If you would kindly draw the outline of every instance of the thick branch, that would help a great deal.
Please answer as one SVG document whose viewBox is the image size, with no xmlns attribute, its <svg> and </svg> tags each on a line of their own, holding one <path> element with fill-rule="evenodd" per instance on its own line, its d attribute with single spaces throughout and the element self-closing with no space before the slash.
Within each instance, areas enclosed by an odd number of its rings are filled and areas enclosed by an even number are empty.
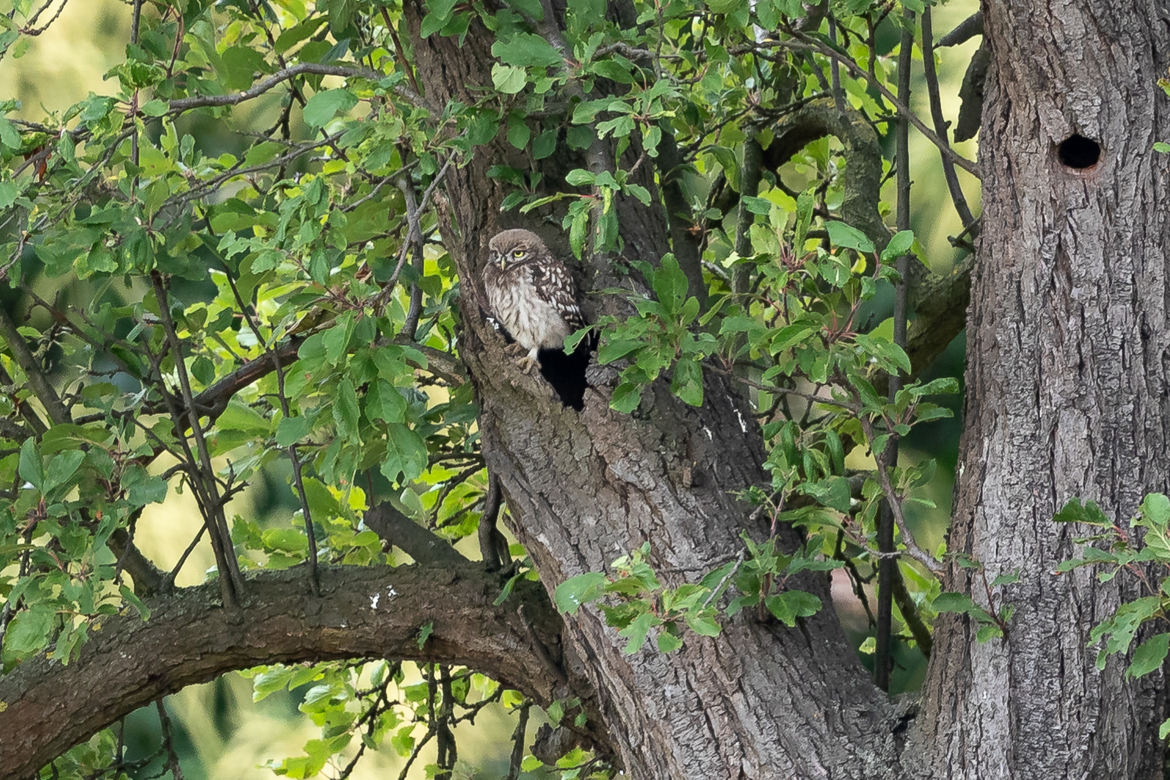
<svg viewBox="0 0 1170 780">
<path fill-rule="evenodd" d="M 544 701 L 566 694 L 549 665 L 549 651 L 561 631 L 561 622 L 538 584 L 520 582 L 502 606 L 491 605 L 500 583 L 479 566 L 444 564 L 434 567 L 327 567 L 320 570 L 322 597 L 307 596 L 300 569 L 250 575 L 246 602 L 234 611 L 220 608 L 216 584 L 183 589 L 150 601 L 151 619 L 145 622 L 130 612 L 101 621 L 76 659 L 66 665 L 37 656 L 0 680 L 0 776 L 28 777 L 61 752 L 133 710 L 188 685 L 211 680 L 227 672 L 262 664 L 353 658 L 389 658 L 468 665 Z M 431 622 L 434 631 L 420 650 L 418 642 L 420 627 Z"/>
<path fill-rule="evenodd" d="M 882 179 L 882 152 L 877 134 L 861 113 L 850 108 L 840 109 L 831 98 L 822 98 L 808 102 L 776 126 L 774 140 L 764 152 L 764 163 L 770 170 L 777 170 L 794 155 L 811 142 L 828 135 L 836 136 L 845 148 L 845 157 L 850 161 L 844 172 L 844 200 L 840 210 L 842 218 L 850 225 L 861 230 L 880 247 L 884 247 L 891 237 L 878 209 Z"/>
<path fill-rule="evenodd" d="M 446 541 L 417 523 L 387 502 L 382 502 L 365 511 L 363 522 L 384 541 L 401 549 L 418 563 L 445 566 L 468 564 L 468 560 Z"/>
</svg>

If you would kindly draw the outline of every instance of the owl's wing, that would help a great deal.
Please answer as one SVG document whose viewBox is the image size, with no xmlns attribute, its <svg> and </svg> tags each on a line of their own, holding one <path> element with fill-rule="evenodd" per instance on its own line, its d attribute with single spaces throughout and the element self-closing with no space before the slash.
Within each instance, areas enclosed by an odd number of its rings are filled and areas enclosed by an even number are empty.
<svg viewBox="0 0 1170 780">
<path fill-rule="evenodd" d="M 577 301 L 575 284 L 572 275 L 564 265 L 554 259 L 533 264 L 533 283 L 538 295 L 553 304 L 567 324 L 575 330 L 587 325 Z"/>
</svg>

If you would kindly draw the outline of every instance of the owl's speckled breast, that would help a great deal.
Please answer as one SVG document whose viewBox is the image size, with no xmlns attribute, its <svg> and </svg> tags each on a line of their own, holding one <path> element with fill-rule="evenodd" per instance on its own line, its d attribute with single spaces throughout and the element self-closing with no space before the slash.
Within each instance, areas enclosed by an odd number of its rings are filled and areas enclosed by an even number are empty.
<svg viewBox="0 0 1170 780">
<path fill-rule="evenodd" d="M 523 266 L 512 273 L 504 273 L 497 279 L 486 280 L 485 288 L 492 311 L 513 338 L 527 350 L 560 348 L 571 330 L 556 308 L 538 294 L 532 280 L 532 268 Z"/>
</svg>

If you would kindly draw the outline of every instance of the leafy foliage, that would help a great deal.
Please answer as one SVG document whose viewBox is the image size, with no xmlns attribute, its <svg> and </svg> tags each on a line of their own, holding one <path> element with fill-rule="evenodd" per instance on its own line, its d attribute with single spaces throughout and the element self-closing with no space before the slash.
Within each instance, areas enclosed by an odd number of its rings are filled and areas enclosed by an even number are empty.
<svg viewBox="0 0 1170 780">
<path fill-rule="evenodd" d="M 655 570 L 652 545 L 615 560 L 611 573 L 583 573 L 556 588 L 555 604 L 570 613 L 595 602 L 634 653 L 651 641 L 670 653 L 693 635 L 712 636 L 746 607 L 791 627 L 824 605 L 798 585 L 804 575 L 845 567 L 858 584 L 877 566 L 876 519 L 880 504 L 928 503 L 921 490 L 934 474 L 933 460 L 901 465 L 885 453 L 914 427 L 950 415 L 935 397 L 959 390 L 955 379 L 918 380 L 882 309 L 899 257 L 922 251 L 913 234 L 859 221 L 850 204 L 867 197 L 876 216 L 881 191 L 858 192 L 849 177 L 862 163 L 822 136 L 794 151 L 749 190 L 745 162 L 749 142 L 769 147 L 791 114 L 828 97 L 829 74 L 842 85 L 834 99 L 862 124 L 883 119 L 891 106 L 871 87 L 891 83 L 893 53 L 883 42 L 898 15 L 866 3 L 834 4 L 832 26 L 801 2 L 632 4 L 635 20 L 619 24 L 595 0 L 569 0 L 562 20 L 546 19 L 547 5 L 527 0 L 492 7 L 441 0 L 425 4 L 414 32 L 400 3 L 377 0 L 261 2 L 138 3 L 123 60 L 107 73 L 110 89 L 41 119 L 12 99 L 0 102 L 0 274 L 5 283 L 0 356 L 0 596 L 0 660 L 7 672 L 40 652 L 69 664 L 104 617 L 129 608 L 150 619 L 142 597 L 165 591 L 189 569 L 186 553 L 166 571 L 138 560 L 134 534 L 145 510 L 184 491 L 194 497 L 202 521 L 180 524 L 192 546 L 209 539 L 224 603 L 239 597 L 247 570 L 338 565 L 400 565 L 403 557 L 364 518 L 382 504 L 451 545 L 475 534 L 489 496 L 473 390 L 461 363 L 455 261 L 439 234 L 443 178 L 503 137 L 518 156 L 494 162 L 489 175 L 510 188 L 501 208 L 515 216 L 554 215 L 578 259 L 605 262 L 630 284 L 607 292 L 614 304 L 598 321 L 597 363 L 618 369 L 611 408 L 636 415 L 648 385 L 662 380 L 686 405 L 704 405 L 714 373 L 747 387 L 762 431 L 769 481 L 742 497 L 771 523 L 773 538 L 745 538 L 741 557 L 679 585 Z M 467 669 L 421 665 L 413 682 L 401 663 L 270 666 L 251 671 L 256 698 L 291 690 L 320 732 L 298 756 L 271 759 L 274 773 L 307 778 L 337 767 L 344 777 L 364 750 L 388 750 L 414 761 L 421 745 L 495 701 L 518 713 L 532 703 Z M 462 39 L 486 31 L 493 35 L 491 70 L 474 100 L 434 106 L 418 87 L 411 36 Z M 627 257 L 618 216 L 625 202 L 659 210 L 666 201 L 688 236 L 700 235 L 705 289 L 695 289 L 684 237 L 664 257 Z M 113 738 L 104 732 L 45 771 L 85 774 L 121 766 Z M 43 10 L 25 1 L 0 20 L 0 54 L 16 60 Z M 902 523 L 900 569 L 927 593 L 936 551 L 920 551 Z M 605 775 L 604 762 L 575 748 L 555 762 L 563 778 Z M 945 593 L 933 602 L 997 626 L 1009 618 Z M 871 76 L 841 79 L 834 71 L 841 44 Z M 804 547 L 781 551 L 773 536 L 782 523 L 804 530 Z M 261 487 L 281 493 L 268 515 L 245 507 Z M 456 753 L 440 751 L 432 772 L 452 772 Z M 891 397 L 880 388 L 893 375 L 908 380 Z M 499 598 L 531 571 L 520 567 Z"/>
<path fill-rule="evenodd" d="M 1112 521 L 1095 502 L 1071 498 L 1053 518 L 1057 522 L 1087 526 L 1092 532 L 1074 539 L 1081 548 L 1081 557 L 1062 561 L 1057 568 L 1058 572 L 1067 573 L 1083 567 L 1091 567 L 1100 582 L 1110 581 L 1123 572 L 1129 573 L 1140 585 L 1143 595 L 1118 606 L 1111 615 L 1096 625 L 1090 633 L 1090 641 L 1100 645 L 1096 661 L 1098 669 L 1103 669 L 1110 656 L 1128 654 L 1140 631 L 1144 639 L 1129 657 L 1126 676 L 1140 677 L 1162 668 L 1170 648 L 1170 632 L 1161 629 L 1170 628 L 1170 516 L 1170 498 L 1161 493 L 1151 493 L 1144 497 L 1136 516 L 1125 525 Z M 1159 735 L 1163 740 L 1170 734 L 1170 718 L 1160 726 Z"/>
</svg>

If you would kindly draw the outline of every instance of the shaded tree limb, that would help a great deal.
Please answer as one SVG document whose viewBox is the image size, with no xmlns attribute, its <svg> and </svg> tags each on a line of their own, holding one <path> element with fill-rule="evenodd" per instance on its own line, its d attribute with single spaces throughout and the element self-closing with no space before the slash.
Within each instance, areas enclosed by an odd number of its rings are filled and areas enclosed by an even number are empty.
<svg viewBox="0 0 1170 780">
<path fill-rule="evenodd" d="M 25 373 L 28 382 L 36 396 L 41 402 L 53 423 L 69 422 L 69 414 L 57 393 L 51 385 L 24 339 L 20 334 L 15 323 L 9 313 L 4 307 L 0 307 L 0 337 L 7 343 L 13 358 Z"/>
<path fill-rule="evenodd" d="M 108 541 L 109 548 L 115 554 L 122 569 L 131 576 L 134 586 L 134 593 L 140 597 L 152 596 L 166 589 L 170 585 L 166 573 L 162 571 L 134 545 L 131 534 L 122 528 L 117 528 L 112 533 Z"/>
<path fill-rule="evenodd" d="M 695 296 L 704 307 L 706 303 L 706 287 L 702 279 L 701 250 L 696 236 L 690 232 L 691 209 L 685 198 L 683 177 L 686 164 L 671 133 L 664 133 L 659 148 L 659 167 L 662 172 L 661 192 L 666 211 L 666 215 L 671 237 L 671 246 L 682 270 L 688 279 L 688 294 Z"/>
<path fill-rule="evenodd" d="M 973 37 L 983 35 L 983 13 L 981 9 L 965 19 L 938 41 L 938 45 L 944 47 L 960 45 Z"/>
<path fill-rule="evenodd" d="M 478 537 L 483 561 L 488 570 L 498 570 L 510 561 L 507 542 L 498 528 L 497 524 L 502 498 L 498 476 L 488 472 L 489 486 L 485 496 L 478 528 Z"/>
<path fill-rule="evenodd" d="M 971 276 L 974 264 L 974 255 L 969 255 L 948 273 L 930 273 L 918 281 L 911 297 L 911 307 L 916 316 L 908 325 L 906 351 L 916 372 L 928 367 L 966 326 L 967 309 L 970 298 Z"/>
<path fill-rule="evenodd" d="M 363 522 L 385 542 L 402 550 L 419 564 L 441 566 L 465 565 L 471 562 L 447 542 L 400 511 L 388 502 L 382 502 L 373 506 L 364 513 Z"/>
<path fill-rule="evenodd" d="M 321 598 L 308 597 L 301 585 L 304 573 L 296 569 L 249 574 L 247 600 L 233 611 L 218 606 L 216 583 L 180 589 L 147 602 L 153 613 L 147 622 L 130 612 L 97 621 L 78 657 L 65 666 L 41 656 L 28 660 L 0 680 L 0 768 L 4 777 L 29 777 L 53 757 L 135 709 L 181 688 L 255 665 L 352 658 L 389 658 L 468 665 L 545 702 L 567 693 L 549 673 L 544 646 L 561 631 L 561 621 L 538 584 L 519 581 L 505 604 L 492 606 L 500 584 L 477 564 L 394 567 L 321 567 Z M 429 621 L 434 631 L 420 650 L 418 628 Z M 588 698 L 587 684 L 574 676 L 575 694 Z M 604 734 L 590 732 L 588 736 L 604 745 Z"/>
<path fill-rule="evenodd" d="M 896 498 L 889 494 L 880 507 L 877 516 L 876 541 L 881 557 L 878 562 L 878 582 L 874 669 L 875 683 L 884 690 L 889 690 L 891 663 L 892 611 L 894 583 L 902 578 L 896 560 L 890 555 L 896 551 L 894 537 L 894 515 L 898 508 L 892 505 Z M 897 201 L 896 206 L 896 225 L 899 231 L 910 229 L 910 180 L 909 123 L 904 115 L 899 117 L 894 129 Z M 904 350 L 907 344 L 907 297 L 909 282 L 909 255 L 904 253 L 895 260 L 898 273 L 893 314 L 893 342 Z M 899 46 L 897 94 L 900 101 L 906 104 L 910 103 L 912 51 L 914 40 L 912 11 L 904 8 L 901 38 Z M 877 458 L 878 470 L 897 466 L 899 451 L 899 436 L 892 434 L 885 449 Z M 902 385 L 902 376 L 892 372 L 888 377 L 888 397 L 892 403 Z"/>
<path fill-rule="evenodd" d="M 860 112 L 846 106 L 844 110 L 839 109 L 830 96 L 807 102 L 775 127 L 773 141 L 764 152 L 763 162 L 771 170 L 777 170 L 808 144 L 828 134 L 837 137 L 845 148 L 844 154 L 850 162 L 844 173 L 844 198 L 840 211 L 845 222 L 863 231 L 877 246 L 882 247 L 889 241 L 890 233 L 878 210 L 882 177 L 882 153 L 877 133 Z"/>
</svg>

